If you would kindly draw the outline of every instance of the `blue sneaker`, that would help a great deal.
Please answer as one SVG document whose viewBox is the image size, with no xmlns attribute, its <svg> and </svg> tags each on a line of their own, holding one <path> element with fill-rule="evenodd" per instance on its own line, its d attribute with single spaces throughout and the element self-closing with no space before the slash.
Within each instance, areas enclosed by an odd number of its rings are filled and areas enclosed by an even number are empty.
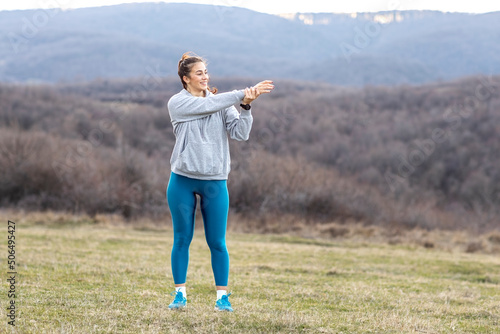
<svg viewBox="0 0 500 334">
<path fill-rule="evenodd" d="M 230 302 L 229 303 L 228 297 L 232 294 L 230 293 L 230 294 L 221 296 L 221 299 L 217 300 L 216 304 L 215 305 L 215 310 L 220 311 L 224 311 L 233 312 L 233 309 Z"/>
<path fill-rule="evenodd" d="M 184 297 L 182 292 L 178 291 L 175 291 L 171 293 L 172 296 L 175 295 L 174 301 L 168 306 L 170 310 L 171 309 L 181 309 L 185 307 L 186 307 L 187 301 L 188 300 Z"/>
</svg>

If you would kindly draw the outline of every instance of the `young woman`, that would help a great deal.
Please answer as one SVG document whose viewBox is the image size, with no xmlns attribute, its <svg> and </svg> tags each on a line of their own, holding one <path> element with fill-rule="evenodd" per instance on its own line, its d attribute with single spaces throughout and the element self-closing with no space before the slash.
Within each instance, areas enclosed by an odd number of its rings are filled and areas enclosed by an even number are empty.
<svg viewBox="0 0 500 334">
<path fill-rule="evenodd" d="M 262 94 L 271 92 L 274 87 L 271 81 L 263 81 L 250 88 L 215 95 L 216 91 L 209 88 L 209 77 L 204 59 L 187 52 L 178 63 L 178 73 L 184 88 L 167 102 L 176 141 L 171 158 L 171 174 L 167 190 L 167 199 L 173 221 L 174 241 L 171 256 L 172 272 L 176 289 L 174 301 L 168 307 L 172 309 L 178 309 L 186 306 L 186 280 L 189 258 L 189 249 L 194 230 L 197 195 L 199 196 L 207 243 L 210 249 L 212 266 L 217 291 L 216 310 L 225 311 L 233 311 L 228 298 L 227 290 L 229 271 L 229 256 L 225 240 L 229 204 L 227 180 L 230 169 L 230 159 L 228 137 L 241 141 L 248 140 L 253 120 L 250 104 Z M 240 102 L 240 112 L 233 106 Z"/>
</svg>

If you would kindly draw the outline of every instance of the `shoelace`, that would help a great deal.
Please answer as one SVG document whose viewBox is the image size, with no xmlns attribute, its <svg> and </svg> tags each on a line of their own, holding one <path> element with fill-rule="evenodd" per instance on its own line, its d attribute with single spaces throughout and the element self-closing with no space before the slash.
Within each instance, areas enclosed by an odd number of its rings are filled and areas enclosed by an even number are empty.
<svg viewBox="0 0 500 334">
<path fill-rule="evenodd" d="M 174 296 L 175 294 L 174 303 L 178 302 L 182 302 L 184 298 L 182 292 L 178 291 L 174 291 L 169 295 Z"/>
<path fill-rule="evenodd" d="M 228 297 L 232 294 L 230 293 L 227 295 L 223 295 L 221 298 L 220 304 L 224 305 L 225 306 L 229 306 L 231 305 L 228 299 Z"/>
</svg>

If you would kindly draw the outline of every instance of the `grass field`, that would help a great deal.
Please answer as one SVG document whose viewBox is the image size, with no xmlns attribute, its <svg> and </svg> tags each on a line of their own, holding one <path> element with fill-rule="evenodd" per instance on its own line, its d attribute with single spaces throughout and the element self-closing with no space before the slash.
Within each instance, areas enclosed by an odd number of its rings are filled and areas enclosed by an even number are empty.
<svg viewBox="0 0 500 334">
<path fill-rule="evenodd" d="M 188 275 L 188 308 L 183 311 L 169 311 L 167 306 L 172 300 L 173 281 L 170 272 L 170 251 L 173 234 L 168 226 L 155 227 L 144 225 L 140 227 L 95 223 L 87 219 L 37 219 L 20 219 L 16 223 L 16 255 L 18 278 L 16 285 L 16 328 L 7 324 L 8 318 L 3 314 L 0 332 L 11 333 L 500 333 L 500 257 L 496 255 L 454 252 L 411 246 L 311 239 L 280 235 L 257 235 L 232 232 L 228 234 L 228 245 L 231 258 L 230 289 L 234 313 L 219 313 L 214 311 L 215 293 L 209 253 L 202 230 L 197 230 L 191 249 L 191 260 Z M 8 301 L 6 279 L 8 268 L 3 260 L 1 304 L 5 315 Z M 4 228 L 3 255 L 7 258 L 7 228 Z"/>
</svg>

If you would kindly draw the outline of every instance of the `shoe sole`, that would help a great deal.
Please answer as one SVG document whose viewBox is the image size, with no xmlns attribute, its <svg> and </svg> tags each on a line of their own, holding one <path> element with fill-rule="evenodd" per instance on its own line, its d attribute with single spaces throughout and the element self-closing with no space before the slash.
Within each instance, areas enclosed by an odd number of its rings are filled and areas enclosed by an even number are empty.
<svg viewBox="0 0 500 334">
<path fill-rule="evenodd" d="M 233 310 L 223 309 L 221 309 L 215 306 L 214 309 L 215 311 L 224 312 L 233 312 Z"/>
<path fill-rule="evenodd" d="M 188 306 L 186 305 L 182 306 L 176 307 L 167 307 L 171 310 L 181 310 L 186 308 Z"/>
</svg>

